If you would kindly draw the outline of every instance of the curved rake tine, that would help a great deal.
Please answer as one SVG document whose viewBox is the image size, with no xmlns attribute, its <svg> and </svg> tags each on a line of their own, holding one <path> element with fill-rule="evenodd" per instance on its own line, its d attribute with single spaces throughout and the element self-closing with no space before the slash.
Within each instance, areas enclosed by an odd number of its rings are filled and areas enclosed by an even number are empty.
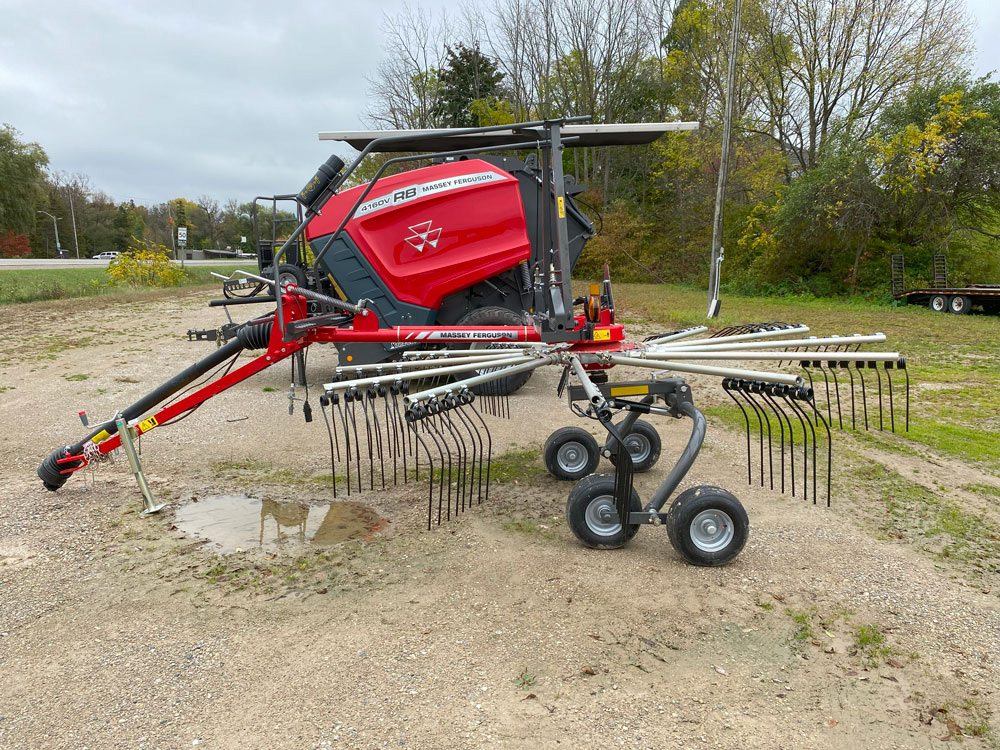
<svg viewBox="0 0 1000 750">
<path fill-rule="evenodd" d="M 851 414 L 852 430 L 856 430 L 855 389 L 853 371 L 850 366 L 850 362 L 841 362 L 841 366 L 847 370 L 850 378 L 851 386 Z"/>
<path fill-rule="evenodd" d="M 468 495 L 470 508 L 472 504 L 472 495 L 475 484 L 477 459 L 477 437 L 479 437 L 479 472 L 481 477 L 482 456 L 481 447 L 481 437 L 475 427 L 464 413 L 465 409 L 463 404 L 460 408 L 456 409 L 456 416 L 469 434 L 471 443 L 472 459 L 471 467 L 469 473 L 469 486 Z"/>
<path fill-rule="evenodd" d="M 326 406 L 329 405 L 329 399 L 324 395 L 320 397 L 320 406 L 328 432 L 331 463 L 331 471 L 333 494 L 335 500 L 337 496 L 336 487 L 335 460 L 334 459 L 334 446 L 333 431 L 331 428 L 330 421 L 326 413 Z M 332 413 L 332 406 L 330 406 L 331 410 Z"/>
<path fill-rule="evenodd" d="M 884 432 L 883 420 L 882 382 L 881 376 L 876 362 L 869 362 L 868 364 L 870 369 L 874 369 L 876 374 L 878 386 L 879 425 L 879 430 Z"/>
<path fill-rule="evenodd" d="M 374 387 L 370 387 L 367 393 L 368 399 L 370 401 L 371 413 L 375 436 L 377 453 L 379 458 L 381 478 L 381 488 L 385 490 L 385 481 L 384 462 L 381 430 L 378 415 L 378 408 L 376 403 L 377 391 Z"/>
<path fill-rule="evenodd" d="M 763 471 L 763 420 L 761 417 L 759 408 L 747 394 L 749 386 L 749 381 L 740 380 L 740 384 L 739 393 L 753 409 L 758 420 L 759 434 L 760 468 L 760 482 L 762 488 L 764 486 Z"/>
<path fill-rule="evenodd" d="M 425 434 L 429 435 L 434 443 L 439 455 L 440 460 L 439 471 L 440 479 L 438 489 L 438 502 L 437 525 L 441 525 L 443 505 L 444 456 L 444 452 L 438 439 L 428 423 L 430 418 L 426 418 L 421 421 Z M 430 483 L 433 488 L 434 476 L 433 465 L 428 451 L 428 461 L 429 465 L 428 474 Z M 433 497 L 433 490 L 430 495 Z M 449 514 L 450 512 L 450 503 L 449 505 Z"/>
<path fill-rule="evenodd" d="M 469 405 L 472 412 L 477 418 L 486 434 L 487 438 L 486 467 L 486 487 L 484 500 L 488 501 L 490 481 L 491 464 L 492 454 L 492 438 L 488 426 L 476 406 L 473 400 Z M 481 469 L 480 471 L 480 483 L 481 481 Z"/>
<path fill-rule="evenodd" d="M 829 425 L 826 420 L 822 417 L 821 413 L 817 413 L 818 418 L 822 422 L 827 434 L 827 500 L 826 504 L 829 508 L 831 504 L 832 468 L 832 437 Z M 815 481 L 814 479 L 814 505 L 815 503 Z M 815 454 L 814 456 L 814 472 L 815 470 Z M 813 403 L 813 409 L 816 409 L 814 401 Z"/>
<path fill-rule="evenodd" d="M 809 384 L 809 390 L 815 392 L 813 379 L 811 373 L 810 367 L 808 367 L 810 361 L 806 361 L 801 368 L 805 373 L 807 377 Z"/>
<path fill-rule="evenodd" d="M 459 511 L 459 499 L 461 496 L 461 512 L 465 511 L 465 472 L 467 461 L 467 449 L 464 443 L 456 429 L 448 411 L 443 411 L 440 416 L 442 421 L 449 431 L 456 444 L 456 451 L 458 455 L 458 470 L 457 475 L 458 483 L 456 487 L 456 516 Z"/>
<path fill-rule="evenodd" d="M 752 485 L 752 465 L 750 447 L 750 424 L 748 415 L 745 409 L 740 402 L 732 393 L 730 389 L 734 383 L 731 379 L 727 378 L 723 380 L 723 388 L 726 393 L 740 409 L 743 414 L 745 420 L 746 428 L 747 456 L 748 485 Z"/>
<path fill-rule="evenodd" d="M 403 479 L 405 485 L 408 481 L 407 472 L 407 444 L 411 440 L 408 433 L 405 440 L 400 435 L 400 452 L 402 456 L 403 466 Z M 395 414 L 394 425 L 394 431 L 397 422 L 401 420 L 398 399 L 398 388 L 394 385 L 391 390 L 394 414 Z"/>
<path fill-rule="evenodd" d="M 779 424 L 780 432 L 780 458 L 781 480 L 781 493 L 784 494 L 785 490 L 785 473 L 784 440 L 784 423 L 779 413 L 779 409 L 773 399 L 771 393 L 772 387 L 768 385 L 762 389 L 762 395 L 765 401 L 770 407 L 774 413 Z"/>
<path fill-rule="evenodd" d="M 839 387 L 839 382 L 836 373 L 837 362 L 830 362 L 830 371 L 835 383 L 835 392 L 838 409 L 838 418 L 840 429 L 843 429 L 843 425 Z M 832 414 L 831 416 L 830 422 L 832 425 Z"/>
<path fill-rule="evenodd" d="M 786 401 L 799 418 L 802 427 L 803 435 L 803 499 L 808 501 L 809 470 L 808 472 L 809 435 L 806 430 L 806 425 L 812 426 L 811 421 L 801 408 L 796 405 L 794 392 L 790 391 L 791 397 L 785 396 Z M 814 438 L 813 450 L 815 455 L 815 440 Z"/>
<path fill-rule="evenodd" d="M 910 399 L 910 383 L 905 359 L 900 359 L 897 364 L 903 369 L 905 378 L 905 429 L 907 433 L 909 429 Z"/>
<path fill-rule="evenodd" d="M 345 462 L 348 496 L 350 496 L 351 492 L 350 449 L 350 438 L 345 411 L 338 400 L 336 404 L 345 435 Z"/>
<path fill-rule="evenodd" d="M 360 396 L 356 391 L 348 391 L 347 394 L 351 396 L 349 413 L 354 440 L 356 465 L 357 485 L 359 493 L 362 489 L 360 448 L 357 430 L 355 404 Z M 345 394 L 345 401 L 347 400 Z"/>
<path fill-rule="evenodd" d="M 828 376 L 821 360 L 815 363 L 818 367 L 823 375 L 824 379 L 827 400 L 826 402 L 829 421 L 832 422 L 831 399 Z M 826 350 L 830 349 L 826 346 Z"/>
<path fill-rule="evenodd" d="M 766 409 L 760 406 L 761 412 L 766 420 L 768 437 L 768 455 L 769 477 L 770 489 L 774 490 L 773 473 L 772 433 L 771 425 Z M 764 383 L 754 383 L 751 387 L 751 392 L 757 395 L 762 395 Z"/>
<path fill-rule="evenodd" d="M 866 386 L 863 374 L 864 363 L 861 361 L 856 362 L 856 368 L 858 372 L 861 384 L 862 398 L 863 401 L 865 428 L 867 432 L 869 428 L 866 393 Z"/>
<path fill-rule="evenodd" d="M 440 442 L 443 446 L 444 454 L 442 458 L 441 484 L 444 484 L 445 480 L 443 466 L 444 461 L 447 460 L 447 503 L 446 520 L 450 520 L 451 516 L 451 493 L 452 471 L 452 456 L 450 447 L 443 433 L 439 431 L 434 421 L 433 415 L 425 420 L 425 424 L 437 443 L 437 437 L 440 437 Z M 439 405 L 432 401 L 435 406 L 436 410 Z"/>
<path fill-rule="evenodd" d="M 884 362 L 884 368 L 886 373 L 888 384 L 888 395 L 890 407 L 890 422 L 891 432 L 895 434 L 894 415 L 893 388 L 891 374 L 892 362 Z"/>
<path fill-rule="evenodd" d="M 427 527 L 429 531 L 432 527 L 433 509 L 433 463 L 430 450 L 417 431 L 413 420 L 407 419 L 406 424 L 409 430 L 413 433 L 415 449 L 419 449 L 422 445 L 427 456 L 428 463 L 431 467 L 430 472 L 429 485 L 428 516 Z M 440 513 L 438 522 L 440 525 Z"/>
<path fill-rule="evenodd" d="M 359 392 L 358 399 L 364 414 L 365 425 L 367 433 L 367 442 L 370 471 L 369 475 L 370 483 L 370 490 L 374 490 L 374 454 L 372 444 L 372 431 L 371 422 L 369 418 L 366 400 L 364 392 Z"/>
<path fill-rule="evenodd" d="M 794 430 L 789 416 L 777 400 L 777 398 L 773 398 L 774 403 L 778 408 L 780 414 L 784 419 L 788 428 L 789 452 L 790 458 L 789 462 L 790 474 L 790 487 L 792 497 L 795 497 L 795 470 L 794 447 Z M 775 385 L 771 389 L 772 398 L 780 396 L 784 401 L 784 395 L 787 391 L 787 387 Z"/>
<path fill-rule="evenodd" d="M 398 452 L 399 448 L 397 430 L 397 425 L 394 417 L 390 414 L 388 390 L 384 386 L 380 386 L 380 394 L 383 400 L 386 429 L 386 437 L 387 449 L 392 460 L 393 472 L 393 486 L 398 485 L 397 476 Z M 392 426 L 392 444 L 389 443 L 389 426 L 390 422 Z"/>
<path fill-rule="evenodd" d="M 808 448 L 804 422 L 796 409 L 789 399 L 788 393 L 792 390 L 786 386 L 781 390 L 781 398 L 789 407 L 799 420 L 802 428 L 803 450 L 804 457 L 803 461 L 804 471 L 807 475 L 807 464 Z M 795 497 L 795 471 L 794 448 L 791 453 L 791 459 L 790 463 L 791 471 L 791 476 L 792 496 Z M 788 422 L 790 430 L 790 444 L 793 440 L 793 431 L 790 417 L 788 417 Z M 807 476 L 804 480 L 804 486 L 807 491 Z"/>
</svg>

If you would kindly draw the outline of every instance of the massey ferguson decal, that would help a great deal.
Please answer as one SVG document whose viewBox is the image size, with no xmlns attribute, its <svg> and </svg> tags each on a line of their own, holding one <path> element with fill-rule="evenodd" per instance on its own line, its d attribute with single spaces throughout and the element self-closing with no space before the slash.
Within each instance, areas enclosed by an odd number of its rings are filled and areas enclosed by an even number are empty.
<svg viewBox="0 0 1000 750">
<path fill-rule="evenodd" d="M 459 340 L 487 341 L 506 340 L 518 341 L 518 330 L 481 330 L 477 331 L 459 330 L 436 330 L 432 331 L 410 332 L 405 335 L 404 340 L 408 341 Z M 526 339 L 528 329 L 522 327 L 521 338 Z"/>
<path fill-rule="evenodd" d="M 431 249 L 436 247 L 442 231 L 441 228 L 432 228 L 432 221 L 429 220 L 407 228 L 414 234 L 404 240 L 419 252 L 423 252 L 425 246 L 430 245 Z"/>
<path fill-rule="evenodd" d="M 422 183 L 401 188 L 389 194 L 368 201 L 360 205 L 356 212 L 356 216 L 364 216 L 383 209 L 400 205 L 427 195 L 449 191 L 473 185 L 496 181 L 504 181 L 516 178 L 491 171 L 486 171 Z"/>
</svg>

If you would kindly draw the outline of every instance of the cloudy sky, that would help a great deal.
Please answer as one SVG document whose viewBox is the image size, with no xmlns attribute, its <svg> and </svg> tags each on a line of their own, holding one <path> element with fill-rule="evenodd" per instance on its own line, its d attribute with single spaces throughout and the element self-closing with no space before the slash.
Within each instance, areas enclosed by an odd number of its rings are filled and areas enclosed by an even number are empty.
<svg viewBox="0 0 1000 750">
<path fill-rule="evenodd" d="M 0 123 L 9 123 L 46 149 L 53 170 L 89 174 L 92 184 L 118 199 L 155 204 L 176 196 L 250 199 L 257 194 L 295 192 L 329 154 L 331 145 L 317 141 L 318 130 L 361 128 L 366 106 L 366 75 L 371 75 L 383 50 L 379 25 L 384 13 L 394 14 L 402 8 L 402 0 L 290 0 L 264 3 L 253 0 L 173 0 L 156 2 L 112 0 L 0 0 Z M 1000 69 L 1000 1 L 967 0 L 977 23 L 978 73 Z M 458 4 L 447 0 L 427 0 L 422 4 L 434 10 Z"/>
</svg>

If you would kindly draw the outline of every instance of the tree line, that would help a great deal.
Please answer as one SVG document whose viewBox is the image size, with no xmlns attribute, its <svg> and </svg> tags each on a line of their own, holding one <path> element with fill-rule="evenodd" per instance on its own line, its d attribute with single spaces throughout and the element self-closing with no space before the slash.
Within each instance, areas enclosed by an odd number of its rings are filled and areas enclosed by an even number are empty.
<svg viewBox="0 0 1000 750">
<path fill-rule="evenodd" d="M 0 128 L 0 257 L 56 257 L 56 230 L 62 250 L 75 257 L 78 246 L 81 259 L 107 251 L 125 251 L 137 243 L 159 245 L 173 252 L 177 227 L 188 228 L 187 248 L 240 250 L 252 252 L 252 203 L 231 199 L 222 204 L 207 195 L 195 199 L 177 198 L 150 206 L 138 205 L 130 200 L 117 202 L 93 185 L 86 175 L 47 170 L 49 159 L 41 145 L 27 141 L 9 124 Z M 270 207 L 260 210 L 260 220 L 270 227 Z M 53 216 L 57 218 L 58 231 L 53 225 Z"/>
<path fill-rule="evenodd" d="M 1000 90 L 991 79 L 971 76 L 971 22 L 964 0 L 744 0 L 737 64 L 734 140 L 726 209 L 724 280 L 748 290 L 810 291 L 818 295 L 886 286 L 888 254 L 903 252 L 912 270 L 929 269 L 929 255 L 946 252 L 956 280 L 1000 280 L 997 234 L 1000 230 Z M 385 55 L 369 81 L 371 123 L 376 127 L 409 128 L 486 125 L 589 113 L 598 122 L 694 120 L 702 124 L 697 132 L 669 135 L 648 147 L 567 149 L 564 167 L 590 186 L 585 200 L 599 208 L 604 229 L 581 258 L 580 275 L 592 274 L 606 259 L 625 278 L 702 282 L 707 278 L 714 192 L 721 151 L 721 126 L 734 0 L 492 0 L 465 4 L 457 13 L 435 17 L 413 5 L 383 19 Z"/>
</svg>

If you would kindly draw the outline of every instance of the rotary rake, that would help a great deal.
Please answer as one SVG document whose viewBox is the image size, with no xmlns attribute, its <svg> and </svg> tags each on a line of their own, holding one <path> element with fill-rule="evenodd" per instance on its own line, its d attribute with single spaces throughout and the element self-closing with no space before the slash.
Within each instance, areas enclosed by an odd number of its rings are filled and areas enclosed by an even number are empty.
<svg viewBox="0 0 1000 750">
<path fill-rule="evenodd" d="M 830 505 L 834 429 L 909 428 L 909 379 L 905 361 L 897 352 L 867 350 L 886 341 L 884 334 L 809 336 L 808 326 L 776 322 L 728 327 L 710 334 L 702 325 L 629 342 L 616 318 L 609 269 L 584 297 L 570 296 L 569 257 L 558 154 L 565 140 L 607 137 L 601 132 L 565 137 L 562 120 L 513 126 L 386 136 L 389 149 L 410 141 L 470 145 L 452 154 L 534 145 L 542 151 L 542 192 L 552 199 L 540 212 L 545 265 L 536 261 L 526 292 L 533 302 L 521 325 L 387 325 L 377 304 L 368 298 L 352 302 L 277 278 L 280 259 L 347 176 L 320 171 L 299 196 L 306 218 L 274 257 L 274 278 L 237 272 L 271 294 L 262 298 L 215 301 L 222 304 L 273 303 L 273 310 L 233 328 L 230 341 L 91 431 L 81 442 L 54 450 L 37 469 L 46 489 L 59 490 L 73 473 L 124 447 L 149 512 L 157 511 L 132 444 L 137 437 L 185 418 L 211 397 L 266 368 L 291 357 L 290 415 L 299 399 L 306 422 L 314 421 L 309 399 L 295 396 L 295 364 L 304 382 L 305 348 L 329 342 L 341 349 L 341 362 L 319 399 L 331 463 L 331 488 L 334 498 L 426 480 L 427 529 L 489 499 L 494 443 L 489 424 L 518 410 L 509 395 L 528 373 L 546 366 L 562 370 L 555 396 L 566 399 L 574 417 L 596 421 L 605 434 L 603 445 L 578 425 L 555 429 L 544 446 L 545 464 L 554 477 L 575 482 L 567 501 L 568 526 L 582 543 L 595 548 L 620 548 L 644 525 L 666 525 L 671 542 L 686 560 L 697 565 L 722 565 L 740 554 L 750 525 L 738 498 L 714 486 L 693 487 L 674 495 L 697 457 L 705 438 L 706 419 L 694 403 L 692 388 L 715 380 L 740 410 L 746 432 L 747 482 Z M 646 504 L 641 503 L 633 482 L 635 473 L 653 470 L 662 452 L 657 428 L 639 417 L 689 418 L 693 425 L 686 446 Z M 354 362 L 343 351 L 362 351 L 362 346 L 382 346 L 376 361 Z M 612 382 L 607 373 L 617 366 L 648 372 L 647 376 Z M 371 182 L 339 223 L 342 230 L 369 194 L 380 198 Z M 239 356 L 252 349 L 265 351 L 237 369 Z M 338 238 L 336 231 L 317 255 L 316 265 Z M 595 473 L 601 458 L 611 461 L 613 472 Z M 346 173 L 356 168 L 370 145 Z"/>
</svg>

